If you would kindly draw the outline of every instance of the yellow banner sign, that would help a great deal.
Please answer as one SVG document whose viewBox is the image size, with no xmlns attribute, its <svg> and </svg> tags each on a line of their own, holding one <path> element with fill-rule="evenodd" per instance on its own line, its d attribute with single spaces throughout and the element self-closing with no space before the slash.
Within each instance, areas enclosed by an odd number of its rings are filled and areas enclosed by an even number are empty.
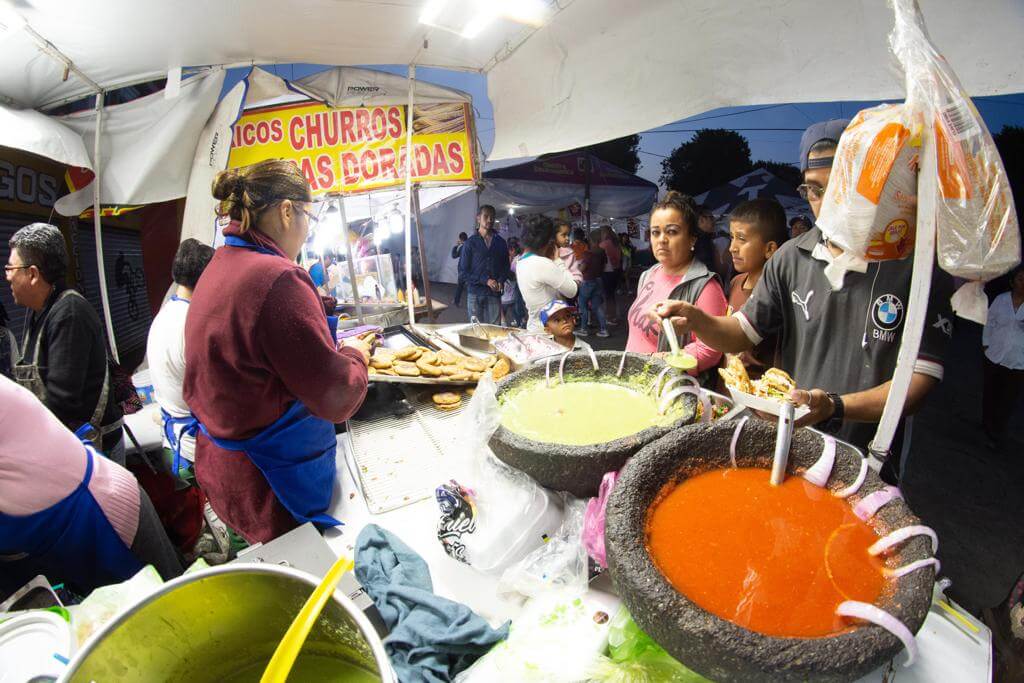
<svg viewBox="0 0 1024 683">
<path fill-rule="evenodd" d="M 406 107 L 397 105 L 353 108 L 331 108 L 319 103 L 301 103 L 248 111 L 235 123 L 228 164 L 230 168 L 244 167 L 264 160 L 282 158 L 295 160 L 309 181 L 315 195 L 331 192 L 356 193 L 399 185 L 405 182 L 406 156 Z M 469 105 L 465 103 L 413 105 L 413 153 L 412 174 L 414 182 L 475 182 Z"/>
</svg>

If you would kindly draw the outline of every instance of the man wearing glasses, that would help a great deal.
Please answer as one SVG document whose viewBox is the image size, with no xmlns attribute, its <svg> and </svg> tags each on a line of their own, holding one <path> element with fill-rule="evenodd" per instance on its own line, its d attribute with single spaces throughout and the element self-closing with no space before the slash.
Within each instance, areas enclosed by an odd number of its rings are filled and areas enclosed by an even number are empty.
<svg viewBox="0 0 1024 683">
<path fill-rule="evenodd" d="M 9 239 L 10 253 L 5 272 L 15 303 L 30 310 L 21 349 L 21 361 L 14 369 L 16 381 L 34 394 L 71 430 L 90 440 L 112 460 L 123 466 L 125 454 L 122 439 L 122 412 L 112 395 L 111 379 L 108 372 L 106 347 L 101 320 L 91 304 L 79 293 L 65 284 L 68 257 L 63 236 L 58 228 L 44 223 L 34 223 L 19 230 Z"/>
<path fill-rule="evenodd" d="M 817 226 L 784 244 L 767 263 L 762 277 L 741 310 L 728 317 L 712 317 L 684 302 L 664 302 L 655 306 L 654 315 L 671 318 L 679 332 L 694 332 L 705 344 L 724 352 L 736 353 L 748 350 L 770 334 L 778 333 L 777 365 L 794 377 L 799 388 L 791 396 L 796 404 L 809 406 L 811 412 L 797 422 L 798 426 L 814 425 L 866 450 L 877 428 L 894 372 L 909 300 L 912 259 L 869 263 L 856 259 L 825 239 Z M 951 278 L 935 269 L 923 338 L 904 409 L 906 415 L 914 412 L 943 375 L 942 359 L 951 334 L 949 298 L 953 291 Z M 817 218 L 829 179 L 838 141 L 848 121 L 832 120 L 810 126 L 801 139 L 800 161 L 804 182 L 799 189 Z M 892 449 L 898 456 L 888 458 L 881 474 L 893 484 L 897 478 L 902 433 L 898 433 Z"/>
</svg>

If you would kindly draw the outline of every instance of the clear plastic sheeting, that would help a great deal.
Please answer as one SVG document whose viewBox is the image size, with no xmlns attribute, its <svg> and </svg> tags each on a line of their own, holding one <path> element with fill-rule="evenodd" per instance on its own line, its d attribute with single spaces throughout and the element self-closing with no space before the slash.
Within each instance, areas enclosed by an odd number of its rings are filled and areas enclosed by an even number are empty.
<svg viewBox="0 0 1024 683">
<path fill-rule="evenodd" d="M 921 173 L 936 176 L 936 182 L 929 187 L 934 194 L 938 264 L 952 275 L 976 282 L 990 280 L 1012 269 L 1020 261 L 1020 235 L 1012 193 L 1003 164 L 987 127 L 950 64 L 937 50 L 926 30 L 922 16 L 915 0 L 892 0 L 897 23 L 891 37 L 891 48 L 905 73 L 908 103 L 913 101 L 933 131 L 935 147 L 934 165 L 921 167 Z M 975 286 L 953 300 L 956 313 L 971 311 L 971 318 L 982 324 L 986 308 L 982 288 Z"/>
</svg>

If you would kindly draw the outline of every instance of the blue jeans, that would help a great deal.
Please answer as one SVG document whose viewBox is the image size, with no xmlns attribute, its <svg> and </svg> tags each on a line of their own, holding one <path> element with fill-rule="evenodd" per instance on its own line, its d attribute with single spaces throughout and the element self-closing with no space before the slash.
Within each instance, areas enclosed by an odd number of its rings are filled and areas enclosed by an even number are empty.
<svg viewBox="0 0 1024 683">
<path fill-rule="evenodd" d="M 582 328 L 586 330 L 590 321 L 590 307 L 594 308 L 593 312 L 597 319 L 599 330 L 607 331 L 607 321 L 604 306 L 604 296 L 601 280 L 581 281 L 579 288 L 579 309 Z"/>
<path fill-rule="evenodd" d="M 501 309 L 500 302 L 500 296 L 478 293 L 471 291 L 467 293 L 467 312 L 470 319 L 475 316 L 482 324 L 499 325 Z"/>
</svg>

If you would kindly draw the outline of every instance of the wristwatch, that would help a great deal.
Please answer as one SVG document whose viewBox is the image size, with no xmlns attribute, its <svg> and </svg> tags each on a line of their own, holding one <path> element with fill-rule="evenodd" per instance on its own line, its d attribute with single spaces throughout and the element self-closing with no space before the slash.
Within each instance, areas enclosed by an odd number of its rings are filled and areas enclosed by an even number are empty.
<svg viewBox="0 0 1024 683">
<path fill-rule="evenodd" d="M 819 426 L 820 429 L 831 434 L 838 432 L 844 422 L 845 408 L 841 396 L 835 393 L 829 392 L 826 394 L 833 406 L 833 412 L 830 418 Z"/>
</svg>

